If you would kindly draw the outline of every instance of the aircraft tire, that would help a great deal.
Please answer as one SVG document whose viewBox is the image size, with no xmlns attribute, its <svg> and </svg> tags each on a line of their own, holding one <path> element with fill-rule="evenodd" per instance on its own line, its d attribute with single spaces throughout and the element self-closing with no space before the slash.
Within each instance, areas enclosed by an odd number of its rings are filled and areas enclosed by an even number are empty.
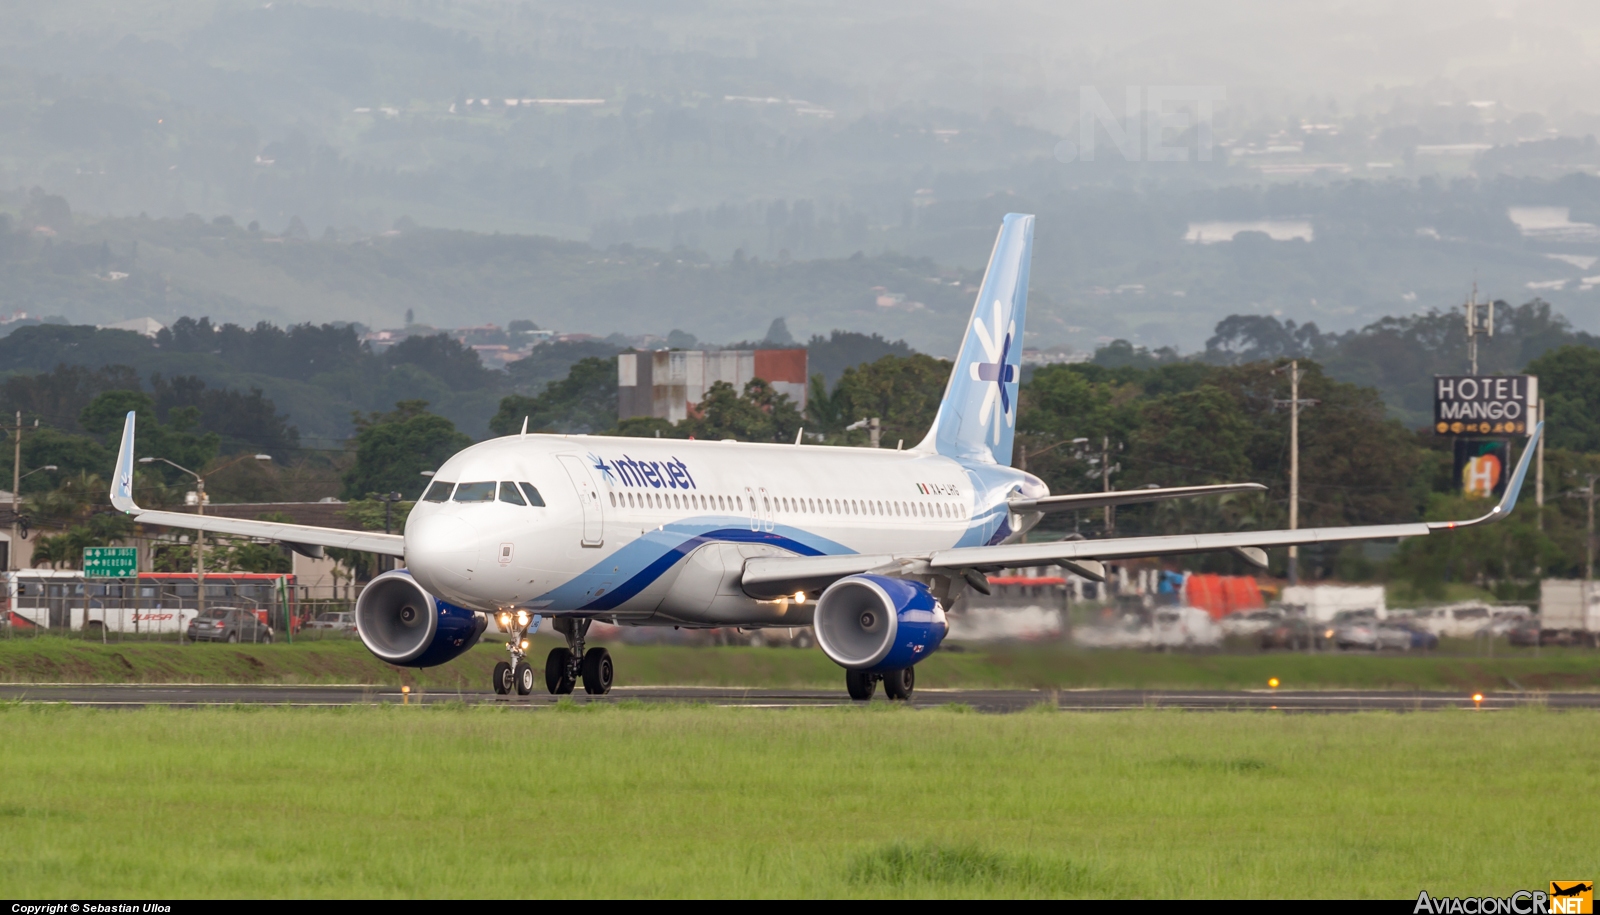
<svg viewBox="0 0 1600 915">
<path fill-rule="evenodd" d="M 883 675 L 884 686 L 886 697 L 892 700 L 904 701 L 910 699 L 914 689 L 914 668 L 908 667 L 902 669 L 889 672 Z"/>
<path fill-rule="evenodd" d="M 613 685 L 614 667 L 608 650 L 602 647 L 588 649 L 583 659 L 582 672 L 583 685 L 586 693 L 597 695 L 608 694 Z"/>
<path fill-rule="evenodd" d="M 545 680 L 548 691 L 553 695 L 564 695 L 572 693 L 575 683 L 570 673 L 571 651 L 566 648 L 555 648 L 548 654 L 545 669 Z"/>
<path fill-rule="evenodd" d="M 514 682 L 511 665 L 507 662 L 501 661 L 496 664 L 493 671 L 492 682 L 494 690 L 497 694 L 505 695 L 511 692 Z"/>
<path fill-rule="evenodd" d="M 534 669 L 524 661 L 517 664 L 514 672 L 515 688 L 518 695 L 529 695 L 533 690 L 536 681 Z"/>
<path fill-rule="evenodd" d="M 846 670 L 846 677 L 847 690 L 852 700 L 863 701 L 870 700 L 875 692 L 877 683 L 877 676 L 862 671 Z"/>
</svg>

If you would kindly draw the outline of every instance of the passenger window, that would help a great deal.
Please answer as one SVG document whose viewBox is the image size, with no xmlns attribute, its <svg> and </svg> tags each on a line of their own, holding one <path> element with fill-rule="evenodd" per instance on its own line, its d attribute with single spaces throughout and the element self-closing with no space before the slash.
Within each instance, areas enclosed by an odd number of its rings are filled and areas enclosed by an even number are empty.
<svg viewBox="0 0 1600 915">
<path fill-rule="evenodd" d="M 425 501 L 440 503 L 448 501 L 455 483 L 440 481 L 434 481 L 427 491 L 424 497 Z"/>
<path fill-rule="evenodd" d="M 521 482 L 520 487 L 527 500 L 528 505 L 535 507 L 545 507 L 546 505 L 539 492 L 535 487 L 526 482 Z"/>
<path fill-rule="evenodd" d="M 514 482 L 502 481 L 499 485 L 499 497 L 500 501 L 519 506 L 526 506 L 526 503 Z"/>
<path fill-rule="evenodd" d="M 454 500 L 459 503 L 473 503 L 494 501 L 496 488 L 495 482 L 472 482 L 460 484 L 455 491 Z"/>
</svg>

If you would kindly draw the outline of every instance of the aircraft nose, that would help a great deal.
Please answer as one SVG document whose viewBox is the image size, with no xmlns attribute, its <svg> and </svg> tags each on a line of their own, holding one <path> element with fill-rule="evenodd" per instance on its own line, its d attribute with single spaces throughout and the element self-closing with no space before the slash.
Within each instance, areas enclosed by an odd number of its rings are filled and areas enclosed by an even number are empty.
<svg viewBox="0 0 1600 915">
<path fill-rule="evenodd" d="M 436 592 L 470 581 L 479 556 L 477 534 L 469 525 L 459 518 L 443 513 L 435 513 L 428 516 L 410 518 L 406 531 L 406 562 L 414 577 L 427 588 Z"/>
</svg>

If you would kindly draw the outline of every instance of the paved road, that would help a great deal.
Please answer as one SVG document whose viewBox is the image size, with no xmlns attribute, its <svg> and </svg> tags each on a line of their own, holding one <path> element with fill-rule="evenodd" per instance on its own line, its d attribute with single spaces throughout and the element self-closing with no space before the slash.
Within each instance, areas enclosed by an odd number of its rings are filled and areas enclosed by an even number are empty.
<svg viewBox="0 0 1600 915">
<path fill-rule="evenodd" d="M 1347 712 L 1371 710 L 1413 711 L 1475 707 L 1471 694 L 1459 692 L 1345 691 L 1075 690 L 1052 692 L 1017 690 L 948 690 L 920 689 L 911 704 L 922 708 L 959 702 L 984 712 L 1011 712 L 1050 702 L 1064 710 L 1111 710 L 1149 708 L 1307 712 Z M 555 698 L 543 693 L 527 697 L 505 697 L 485 692 L 417 691 L 405 697 L 396 687 L 184 685 L 8 685 L 0 685 L 0 701 L 59 702 L 102 708 L 137 707 L 151 705 L 190 707 L 260 704 L 307 707 L 406 702 L 426 704 L 456 702 L 538 708 L 554 704 Z M 673 687 L 621 687 L 605 697 L 591 697 L 579 692 L 570 699 L 579 703 L 636 700 L 651 702 L 689 702 L 720 706 L 781 708 L 853 705 L 842 691 Z M 1600 708 L 1600 693 L 1545 693 L 1499 692 L 1485 694 L 1480 706 L 1487 711 L 1535 704 L 1555 708 Z"/>
</svg>

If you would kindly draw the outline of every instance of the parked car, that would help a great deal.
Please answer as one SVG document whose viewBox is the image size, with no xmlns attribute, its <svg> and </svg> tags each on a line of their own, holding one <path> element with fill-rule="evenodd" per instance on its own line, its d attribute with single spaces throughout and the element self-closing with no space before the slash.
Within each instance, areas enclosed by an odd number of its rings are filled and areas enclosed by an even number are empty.
<svg viewBox="0 0 1600 915">
<path fill-rule="evenodd" d="M 307 624 L 307 628 L 313 630 L 353 633 L 357 630 L 354 611 L 326 611 L 320 613 Z"/>
<path fill-rule="evenodd" d="M 1286 617 L 1276 624 L 1262 630 L 1258 637 L 1260 646 L 1263 650 L 1278 649 L 1307 649 L 1325 641 L 1325 633 L 1330 632 L 1325 626 L 1302 617 Z"/>
<path fill-rule="evenodd" d="M 1508 643 L 1512 646 L 1521 647 L 1535 647 L 1545 643 L 1541 636 L 1541 622 L 1539 617 L 1529 617 L 1523 619 L 1507 632 Z"/>
<path fill-rule="evenodd" d="M 1155 612 L 1151 642 L 1153 647 L 1166 648 L 1191 648 L 1217 646 L 1222 640 L 1222 630 L 1204 609 L 1190 606 L 1162 607 Z"/>
<path fill-rule="evenodd" d="M 1376 647 L 1380 649 L 1407 650 L 1430 650 L 1438 647 L 1439 640 L 1437 636 L 1412 621 L 1390 619 L 1379 624 L 1376 630 Z"/>
<path fill-rule="evenodd" d="M 1126 612 L 1093 624 L 1072 627 L 1072 639 L 1078 646 L 1089 648 L 1146 648 L 1152 645 L 1154 638 L 1154 628 L 1145 621 L 1144 613 Z"/>
<path fill-rule="evenodd" d="M 1259 635 L 1263 631 L 1279 623 L 1284 617 L 1284 611 L 1280 608 L 1268 608 L 1259 610 L 1237 611 L 1226 616 L 1219 622 L 1225 637 L 1247 637 Z"/>
<path fill-rule="evenodd" d="M 1490 621 L 1478 629 L 1474 636 L 1493 638 L 1508 634 L 1532 616 L 1531 607 L 1512 605 L 1496 607 L 1492 612 Z"/>
<path fill-rule="evenodd" d="M 1341 650 L 1358 649 L 1374 650 L 1380 647 L 1378 638 L 1379 624 L 1375 616 L 1359 616 L 1345 619 L 1332 625 L 1328 631 L 1332 633 L 1331 638 L 1335 646 Z"/>
<path fill-rule="evenodd" d="M 273 631 L 263 623 L 254 611 L 236 608 L 211 608 L 189 622 L 187 636 L 194 641 L 222 641 L 232 643 L 246 642 L 270 644 L 273 640 Z"/>
<path fill-rule="evenodd" d="M 1439 637 L 1472 638 L 1477 631 L 1492 620 L 1491 611 L 1488 605 L 1478 602 L 1467 602 L 1419 611 L 1417 617 L 1419 624 Z"/>
</svg>

